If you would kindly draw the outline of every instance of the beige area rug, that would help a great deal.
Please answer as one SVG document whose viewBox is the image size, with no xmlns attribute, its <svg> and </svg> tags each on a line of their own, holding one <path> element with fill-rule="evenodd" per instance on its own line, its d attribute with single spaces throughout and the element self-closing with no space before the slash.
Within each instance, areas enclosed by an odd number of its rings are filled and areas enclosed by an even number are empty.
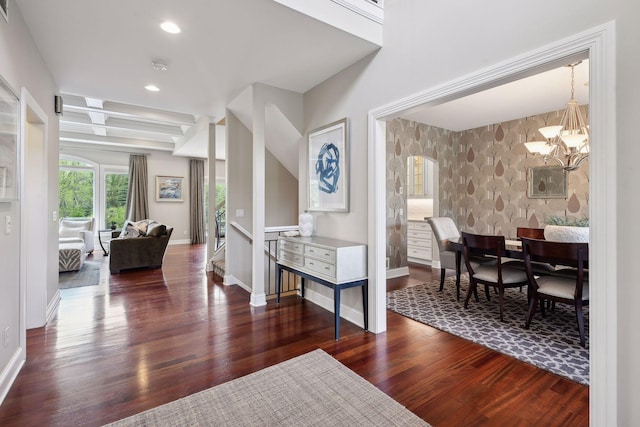
<svg viewBox="0 0 640 427">
<path fill-rule="evenodd" d="M 314 351 L 212 388 L 113 423 L 108 426 L 342 426 L 429 426 L 425 422 L 371 384 L 320 349 Z"/>
</svg>

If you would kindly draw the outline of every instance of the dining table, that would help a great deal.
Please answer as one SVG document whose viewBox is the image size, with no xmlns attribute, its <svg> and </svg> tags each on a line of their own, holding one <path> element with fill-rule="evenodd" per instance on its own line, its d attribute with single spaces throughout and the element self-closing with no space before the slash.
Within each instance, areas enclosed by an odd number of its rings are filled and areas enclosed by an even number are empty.
<svg viewBox="0 0 640 427">
<path fill-rule="evenodd" d="M 456 288 L 460 290 L 460 282 L 462 259 L 463 246 L 462 237 L 459 238 L 447 240 L 446 247 L 450 250 L 455 251 L 456 277 Z M 505 250 L 502 255 L 503 258 L 519 259 L 524 260 L 524 254 L 521 240 L 514 238 L 505 238 Z M 548 261 L 554 264 L 558 263 L 558 259 L 549 259 Z M 588 260 L 587 258 L 585 268 L 588 269 Z"/>
</svg>

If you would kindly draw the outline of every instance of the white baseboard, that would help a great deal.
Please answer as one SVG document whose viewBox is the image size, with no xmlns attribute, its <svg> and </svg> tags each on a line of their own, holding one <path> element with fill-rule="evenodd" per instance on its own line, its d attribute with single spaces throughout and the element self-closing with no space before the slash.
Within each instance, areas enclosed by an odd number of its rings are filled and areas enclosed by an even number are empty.
<svg viewBox="0 0 640 427">
<path fill-rule="evenodd" d="M 19 347 L 14 354 L 6 367 L 0 376 L 0 405 L 1 405 L 18 375 L 26 360 L 26 354 L 23 347 Z"/>
<path fill-rule="evenodd" d="M 333 298 L 325 296 L 305 286 L 305 299 L 323 308 L 332 313 L 334 312 L 334 302 Z M 364 327 L 363 313 L 345 305 L 341 304 L 340 309 L 340 317 L 360 327 Z"/>
<path fill-rule="evenodd" d="M 191 240 L 189 239 L 180 239 L 176 240 L 170 240 L 168 244 L 168 245 L 187 244 L 191 244 Z"/>
<path fill-rule="evenodd" d="M 401 267 L 387 270 L 386 274 L 386 278 L 389 279 L 406 276 L 410 275 L 409 274 L 409 270 L 408 266 L 404 266 L 406 267 Z"/>
<path fill-rule="evenodd" d="M 223 284 L 227 286 L 236 285 L 237 285 L 246 291 L 250 293 L 252 292 L 252 288 L 241 281 L 234 276 L 232 275 L 225 275 L 223 279 Z"/>
<path fill-rule="evenodd" d="M 54 317 L 57 312 L 58 307 L 60 303 L 61 297 L 60 290 L 58 289 L 49 303 L 48 302 L 46 313 L 46 319 L 45 324 L 48 324 L 50 320 Z"/>
</svg>

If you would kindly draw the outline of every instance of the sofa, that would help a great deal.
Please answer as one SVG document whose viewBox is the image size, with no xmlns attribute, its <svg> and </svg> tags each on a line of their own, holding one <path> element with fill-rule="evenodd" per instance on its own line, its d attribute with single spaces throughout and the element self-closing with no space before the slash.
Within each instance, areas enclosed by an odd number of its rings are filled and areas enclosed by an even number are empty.
<svg viewBox="0 0 640 427">
<path fill-rule="evenodd" d="M 164 255 L 173 230 L 173 228 L 156 222 L 151 220 L 144 220 L 136 223 L 132 222 L 126 222 L 122 230 L 120 237 L 114 238 L 110 242 L 109 265 L 111 274 L 116 274 L 124 270 L 138 268 L 158 268 L 162 266 Z"/>
<path fill-rule="evenodd" d="M 72 218 L 68 217 L 60 219 L 59 228 L 59 244 L 78 243 L 83 243 L 86 252 L 90 254 L 94 252 L 95 226 L 95 218 Z"/>
</svg>

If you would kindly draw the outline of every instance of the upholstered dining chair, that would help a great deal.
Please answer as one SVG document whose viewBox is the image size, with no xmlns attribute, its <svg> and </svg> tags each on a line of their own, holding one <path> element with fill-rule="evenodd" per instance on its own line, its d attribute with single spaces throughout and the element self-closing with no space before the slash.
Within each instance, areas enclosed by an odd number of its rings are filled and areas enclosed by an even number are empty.
<svg viewBox="0 0 640 427">
<path fill-rule="evenodd" d="M 479 235 L 462 232 L 463 255 L 469 275 L 470 284 L 464 304 L 465 310 L 473 293 L 478 300 L 477 288 L 478 284 L 484 284 L 486 297 L 490 301 L 489 286 L 493 287 L 498 291 L 499 301 L 500 321 L 504 321 L 503 309 L 504 303 L 504 289 L 524 286 L 528 284 L 527 274 L 522 270 L 502 264 L 502 258 L 505 251 L 505 236 Z M 473 256 L 495 257 L 495 262 L 481 264 L 475 267 L 471 261 Z"/>
<path fill-rule="evenodd" d="M 450 242 L 460 240 L 460 233 L 453 220 L 448 217 L 432 217 L 427 220 L 434 234 L 438 246 L 440 262 L 440 286 L 439 290 L 443 292 L 446 269 L 456 270 L 456 252 L 451 246 Z M 457 300 L 460 300 L 460 276 L 456 273 L 456 284 Z M 466 273 L 467 269 L 465 264 L 461 262 L 460 269 L 460 273 Z M 474 258 L 470 261 L 476 266 L 479 265 L 482 260 Z"/>
<path fill-rule="evenodd" d="M 546 316 L 544 300 L 574 305 L 575 309 L 581 346 L 586 347 L 583 308 L 589 304 L 589 286 L 585 268 L 588 261 L 588 243 L 571 243 L 547 241 L 522 238 L 524 259 L 529 283 L 529 306 L 525 329 L 529 328 L 539 301 L 542 315 Z M 538 261 L 550 262 L 558 264 L 574 269 L 573 273 L 565 277 L 556 275 L 544 276 L 537 276 L 532 267 L 532 263 Z"/>
<path fill-rule="evenodd" d="M 448 244 L 448 240 L 457 240 L 460 238 L 460 234 L 453 220 L 448 217 L 432 217 L 427 220 L 433 232 L 439 249 L 440 267 L 440 291 L 443 291 L 446 269 L 455 270 L 456 268 L 455 251 L 450 248 Z M 465 272 L 467 267 L 461 266 Z"/>
</svg>

